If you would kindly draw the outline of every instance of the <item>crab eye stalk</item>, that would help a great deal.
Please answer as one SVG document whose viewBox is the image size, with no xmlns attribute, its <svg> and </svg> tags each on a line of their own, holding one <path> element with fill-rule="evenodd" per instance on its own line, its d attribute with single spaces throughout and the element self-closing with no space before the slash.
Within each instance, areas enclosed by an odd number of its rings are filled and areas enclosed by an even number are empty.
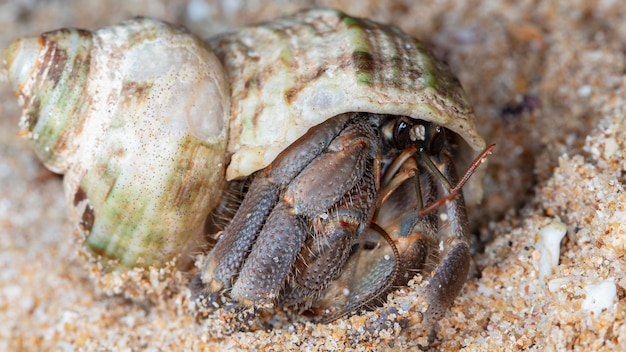
<svg viewBox="0 0 626 352">
<path fill-rule="evenodd" d="M 406 117 L 402 117 L 396 121 L 395 125 L 393 129 L 393 135 L 392 142 L 395 147 L 399 149 L 404 149 L 408 147 L 411 143 L 411 134 L 412 124 Z"/>
<path fill-rule="evenodd" d="M 431 156 L 436 156 L 440 154 L 444 148 L 446 136 L 445 129 L 439 126 L 434 126 L 433 133 L 430 140 L 428 151 Z"/>
<path fill-rule="evenodd" d="M 425 150 L 429 146 L 429 142 L 432 138 L 430 137 L 431 131 L 435 126 L 429 122 L 417 120 L 402 116 L 396 120 L 393 126 L 393 130 L 391 140 L 392 145 L 399 150 L 403 150 L 413 145 L 417 147 L 420 150 Z"/>
</svg>

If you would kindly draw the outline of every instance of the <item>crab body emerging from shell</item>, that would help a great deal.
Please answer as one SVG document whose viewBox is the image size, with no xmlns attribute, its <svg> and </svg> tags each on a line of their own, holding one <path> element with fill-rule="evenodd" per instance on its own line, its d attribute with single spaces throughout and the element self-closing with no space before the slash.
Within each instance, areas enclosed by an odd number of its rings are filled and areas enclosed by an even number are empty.
<svg viewBox="0 0 626 352">
<path fill-rule="evenodd" d="M 486 145 L 474 127 L 472 107 L 448 66 L 431 56 L 420 42 L 395 27 L 349 16 L 336 10 L 316 9 L 216 37 L 204 43 L 183 29 L 154 20 L 140 18 L 97 31 L 61 30 L 16 41 L 7 51 L 8 72 L 24 110 L 21 133 L 32 140 L 35 150 L 48 167 L 65 175 L 66 196 L 75 227 L 84 234 L 89 252 L 112 262 L 111 268 L 160 265 L 181 254 L 191 238 L 202 233 L 206 217 L 219 201 L 226 182 L 252 177 L 251 186 L 233 219 L 221 235 L 191 287 L 201 303 L 219 304 L 217 297 L 228 291 L 238 304 L 316 306 L 339 314 L 363 306 L 363 296 L 377 297 L 394 285 L 405 284 L 416 269 L 431 271 L 430 316 L 441 314 L 451 303 L 465 280 L 469 258 L 464 197 L 459 196 L 426 216 L 418 216 L 423 204 L 450 195 L 440 179 L 456 183 L 455 163 L 462 168 Z M 422 165 L 423 158 L 411 158 L 396 165 L 394 161 L 410 143 L 440 171 Z M 465 189 L 465 200 L 474 205 L 481 197 L 480 175 L 476 175 Z M 399 142 L 395 133 L 399 122 L 413 126 L 409 144 Z M 402 169 L 411 169 L 416 176 L 385 191 Z M 452 132 L 432 146 L 439 127 Z M 372 229 L 379 227 L 389 235 L 386 241 Z M 354 293 L 335 300 L 348 286 Z M 426 263 L 435 248 L 437 261 Z M 421 191 L 408 191 L 417 184 Z"/>
<path fill-rule="evenodd" d="M 196 301 L 203 307 L 212 308 L 224 303 L 224 294 L 239 305 L 260 307 L 291 306 L 314 309 L 323 320 L 332 320 L 368 304 L 373 305 L 394 287 L 405 286 L 417 272 L 431 272 L 428 318 L 442 314 L 459 291 L 467 275 L 470 260 L 465 207 L 462 194 L 431 212 L 420 215 L 425 203 L 430 204 L 451 194 L 446 182 L 457 183 L 457 177 L 445 130 L 429 122 L 399 116 L 362 113 L 345 113 L 317 125 L 278 156 L 269 166 L 255 174 L 243 199 L 234 216 L 221 233 L 204 266 L 191 284 Z M 418 161 L 430 163 L 418 167 Z M 439 258 L 435 263 L 428 258 Z M 413 147 L 417 147 L 402 158 Z"/>
</svg>

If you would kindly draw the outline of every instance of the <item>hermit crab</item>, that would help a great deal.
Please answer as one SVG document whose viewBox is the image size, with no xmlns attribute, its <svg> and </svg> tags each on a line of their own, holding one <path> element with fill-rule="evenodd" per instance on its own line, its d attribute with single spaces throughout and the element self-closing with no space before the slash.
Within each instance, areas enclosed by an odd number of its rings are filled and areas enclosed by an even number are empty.
<svg viewBox="0 0 626 352">
<path fill-rule="evenodd" d="M 198 306 L 213 307 L 229 301 L 241 306 L 292 306 L 315 311 L 328 321 L 372 303 L 396 286 L 405 285 L 418 271 L 429 275 L 427 319 L 436 319 L 451 304 L 466 279 L 470 259 L 466 205 L 478 203 L 482 192 L 478 167 L 489 151 L 474 125 L 472 108 L 460 85 L 446 64 L 430 55 L 421 43 L 397 28 L 328 9 L 314 9 L 201 41 L 182 28 L 151 19 L 139 18 L 93 32 L 65 29 L 18 40 L 6 51 L 8 73 L 24 110 L 20 133 L 31 140 L 38 155 L 50 169 L 65 174 L 65 192 L 72 219 L 85 238 L 86 249 L 113 270 L 161 265 L 184 252 L 204 231 L 210 213 L 230 213 L 190 287 Z M 469 170 L 459 179 L 456 170 Z M 473 172 L 468 185 L 460 190 Z"/>
</svg>

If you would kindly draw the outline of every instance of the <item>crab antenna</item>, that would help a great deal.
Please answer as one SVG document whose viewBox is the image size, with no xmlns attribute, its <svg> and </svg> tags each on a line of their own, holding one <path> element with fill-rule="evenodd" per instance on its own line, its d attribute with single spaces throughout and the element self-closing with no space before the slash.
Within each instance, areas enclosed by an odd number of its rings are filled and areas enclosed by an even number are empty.
<svg viewBox="0 0 626 352">
<path fill-rule="evenodd" d="M 423 162 L 425 167 L 440 180 L 450 192 L 453 188 L 449 181 L 441 172 L 422 148 L 417 154 L 422 162 Z"/>
<path fill-rule="evenodd" d="M 485 160 L 488 155 L 490 155 L 495 147 L 495 144 L 491 144 L 482 151 L 472 162 L 468 167 L 459 181 L 453 186 L 450 185 L 449 181 L 432 162 L 429 157 L 421 152 L 417 154 L 424 162 L 429 170 L 435 174 L 446 187 L 448 189 L 449 195 L 441 198 L 426 208 L 420 208 L 419 213 L 420 216 L 427 215 L 447 202 L 456 199 L 458 193 L 481 164 Z"/>
<path fill-rule="evenodd" d="M 424 205 L 424 201 L 422 195 L 421 184 L 418 170 L 416 170 L 416 172 L 413 178 L 415 189 L 418 209 L 423 209 Z"/>
<path fill-rule="evenodd" d="M 458 192 L 465 184 L 473 174 L 486 158 L 488 156 L 491 154 L 496 145 L 495 144 L 491 144 L 484 149 L 474 160 L 468 167 L 465 172 L 463 176 L 452 189 L 449 190 L 452 192 Z"/>
</svg>

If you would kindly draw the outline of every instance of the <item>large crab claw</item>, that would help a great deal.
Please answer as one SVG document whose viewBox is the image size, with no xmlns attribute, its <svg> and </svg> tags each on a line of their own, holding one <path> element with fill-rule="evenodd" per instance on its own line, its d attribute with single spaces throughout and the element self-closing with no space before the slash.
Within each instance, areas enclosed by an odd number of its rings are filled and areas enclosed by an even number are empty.
<svg viewBox="0 0 626 352">
<path fill-rule="evenodd" d="M 435 340 L 437 322 L 451 305 L 462 287 L 468 274 L 470 260 L 468 223 L 463 196 L 460 190 L 477 168 L 496 146 L 492 144 L 485 149 L 470 165 L 461 178 L 457 180 L 457 175 L 449 148 L 445 147 L 438 153 L 429 156 L 415 148 L 407 148 L 387 170 L 382 182 L 384 191 L 379 194 L 381 204 L 369 228 L 358 241 L 359 250 L 349 258 L 346 269 L 314 307 L 314 311 L 326 322 L 337 319 L 363 307 L 379 305 L 394 288 L 405 286 L 419 272 L 427 274 L 428 285 L 424 288 L 428 307 L 424 314 L 425 328 L 430 329 L 429 344 Z M 420 159 L 424 161 L 419 168 L 416 161 Z M 419 155 L 416 159 L 411 158 L 417 151 Z M 398 168 L 393 166 L 399 160 Z M 420 178 L 412 178 L 417 174 Z"/>
<path fill-rule="evenodd" d="M 225 229 L 193 286 L 203 305 L 216 305 L 219 292 L 230 288 L 230 297 L 239 304 L 278 305 L 310 304 L 340 272 L 354 242 L 369 223 L 374 212 L 379 181 L 375 167 L 379 153 L 377 133 L 367 117 L 350 118 L 350 114 L 339 116 L 313 128 L 308 134 L 282 153 L 276 161 L 256 175 L 244 200 L 231 222 Z"/>
</svg>

